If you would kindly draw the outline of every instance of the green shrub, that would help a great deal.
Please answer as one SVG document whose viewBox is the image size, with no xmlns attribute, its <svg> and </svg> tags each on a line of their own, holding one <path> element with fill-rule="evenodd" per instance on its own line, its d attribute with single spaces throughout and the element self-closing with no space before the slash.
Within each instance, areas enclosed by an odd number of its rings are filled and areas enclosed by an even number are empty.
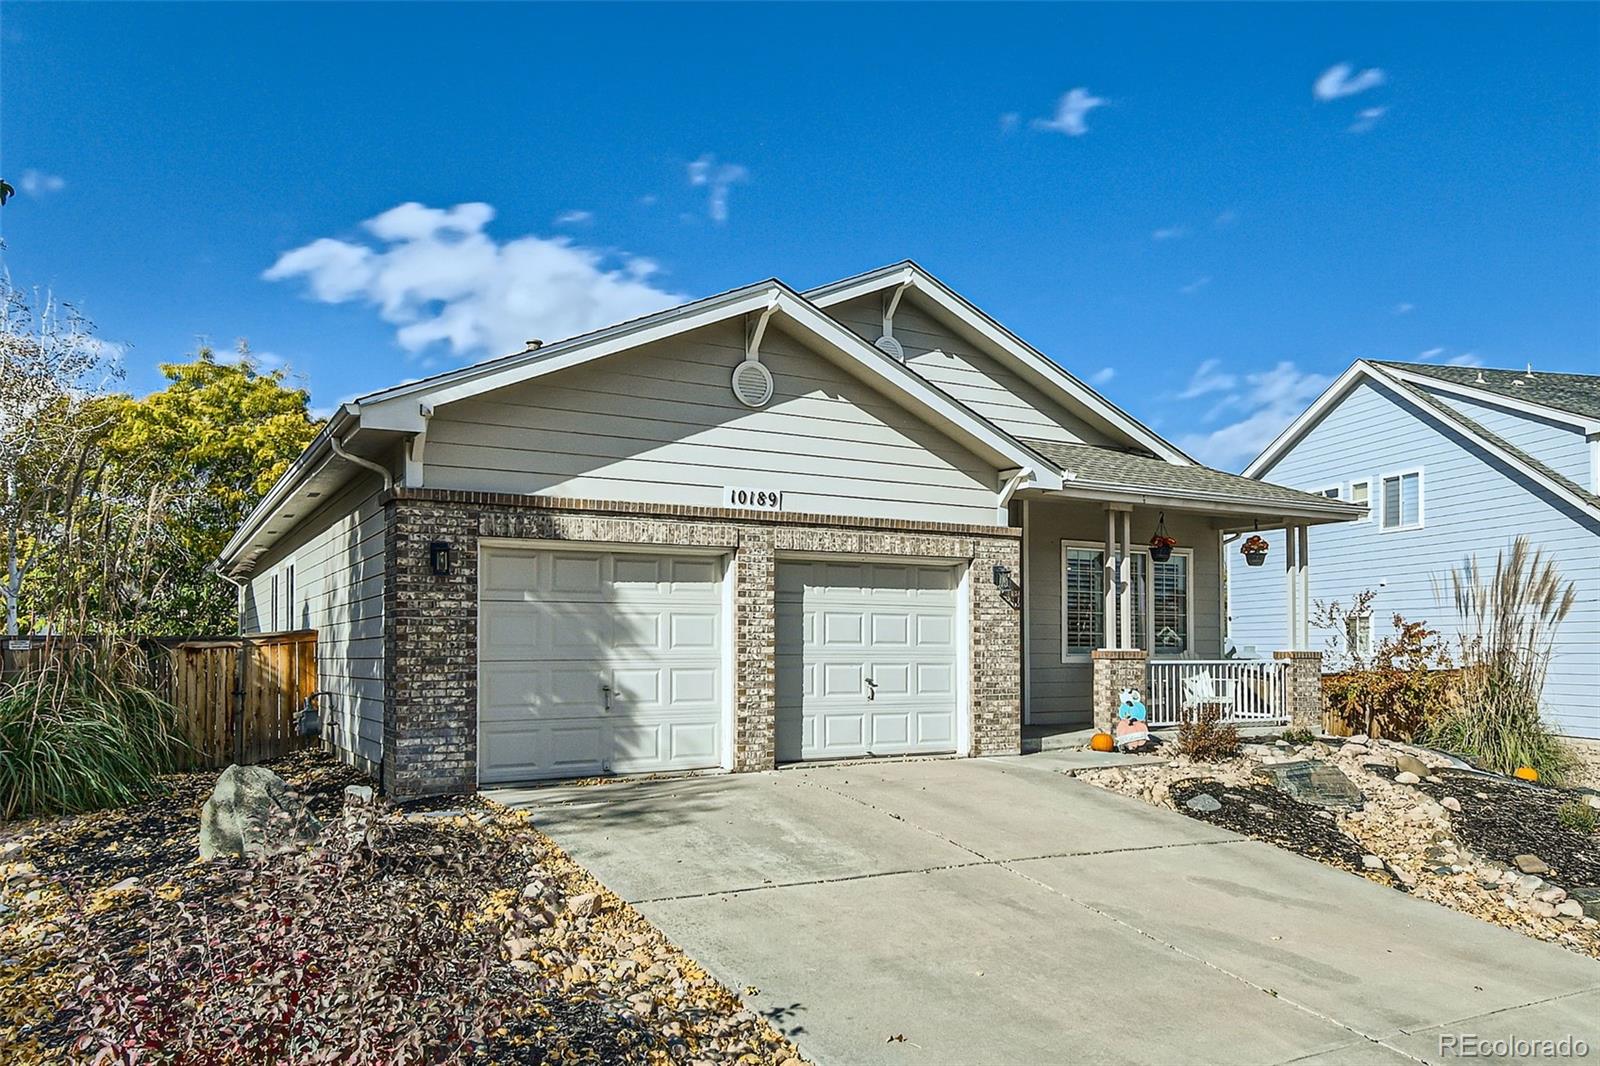
<svg viewBox="0 0 1600 1066">
<path fill-rule="evenodd" d="M 52 652 L 41 665 L 0 686 L 0 820 L 37 814 L 79 812 L 126 804 L 147 795 L 154 787 L 156 776 L 171 769 L 182 742 L 176 731 L 176 709 L 152 690 L 140 684 L 125 652 L 80 649 Z"/>
<path fill-rule="evenodd" d="M 1309 744 L 1316 740 L 1316 734 L 1305 728 L 1293 727 L 1283 731 L 1280 738 L 1289 744 L 1298 745 Z"/>
<path fill-rule="evenodd" d="M 1197 761 L 1211 762 L 1226 759 L 1238 754 L 1240 747 L 1240 734 L 1233 724 L 1220 722 L 1220 710 L 1215 705 L 1205 705 L 1180 724 L 1176 748 L 1179 753 Z"/>
<path fill-rule="evenodd" d="M 1508 554 L 1499 554 L 1492 576 L 1472 557 L 1450 575 L 1451 590 L 1460 621 L 1460 663 L 1457 681 L 1460 701 L 1426 725 L 1423 741 L 1456 754 L 1484 768 L 1507 774 L 1525 765 L 1537 770 L 1542 780 L 1558 783 L 1572 764 L 1572 754 L 1541 718 L 1540 703 L 1557 630 L 1577 600 L 1575 584 L 1562 581 L 1555 563 L 1518 536 Z"/>
<path fill-rule="evenodd" d="M 1600 828 L 1600 811 L 1579 800 L 1569 800 L 1559 806 L 1556 813 L 1559 824 L 1572 831 L 1590 835 Z"/>
</svg>

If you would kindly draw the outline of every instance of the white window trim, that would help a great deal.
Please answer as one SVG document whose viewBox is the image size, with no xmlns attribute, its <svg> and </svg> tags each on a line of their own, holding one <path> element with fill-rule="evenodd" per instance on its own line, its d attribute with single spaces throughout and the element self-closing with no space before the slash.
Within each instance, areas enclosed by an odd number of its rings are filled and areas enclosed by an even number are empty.
<svg viewBox="0 0 1600 1066">
<path fill-rule="evenodd" d="M 1358 521 L 1362 522 L 1371 521 L 1376 513 L 1376 509 L 1373 504 L 1373 478 L 1368 477 L 1354 479 L 1348 483 L 1348 490 L 1349 496 L 1346 502 L 1355 503 L 1354 487 L 1358 485 L 1366 486 L 1367 494 L 1366 506 L 1369 513 L 1363 518 Z"/>
<path fill-rule="evenodd" d="M 1194 547 L 1174 547 L 1173 555 L 1187 558 L 1188 592 L 1186 599 L 1186 624 L 1190 648 L 1180 652 L 1159 652 L 1154 650 L 1154 611 L 1147 606 L 1144 619 L 1145 625 L 1144 642 L 1151 658 L 1181 658 L 1192 653 L 1196 641 L 1195 622 L 1195 594 L 1197 583 Z M 1092 652 L 1069 651 L 1067 644 L 1067 600 L 1065 584 L 1068 551 L 1074 549 L 1104 552 L 1105 544 L 1101 542 L 1062 539 L 1059 550 L 1057 584 L 1060 593 L 1061 659 L 1062 664 L 1086 663 L 1091 661 Z M 1148 545 L 1134 545 L 1131 549 L 1132 558 L 1137 561 L 1142 555 L 1146 569 L 1144 586 L 1147 593 L 1154 588 Z"/>
<path fill-rule="evenodd" d="M 1425 479 L 1423 466 L 1380 474 L 1378 481 L 1379 503 L 1377 523 L 1380 533 L 1394 533 L 1418 530 L 1424 528 L 1426 510 L 1425 505 Z M 1387 480 L 1404 478 L 1411 475 L 1416 475 L 1418 484 L 1416 522 L 1389 527 L 1385 522 L 1387 507 L 1384 485 Z"/>
<path fill-rule="evenodd" d="M 1345 636 L 1347 645 L 1346 652 L 1352 657 L 1370 655 L 1375 644 L 1375 626 L 1373 613 L 1370 608 L 1364 611 L 1348 615 L 1346 619 L 1346 631 Z M 1367 647 L 1363 650 L 1360 646 L 1363 629 Z M 1350 628 L 1354 622 L 1354 631 Z"/>
</svg>

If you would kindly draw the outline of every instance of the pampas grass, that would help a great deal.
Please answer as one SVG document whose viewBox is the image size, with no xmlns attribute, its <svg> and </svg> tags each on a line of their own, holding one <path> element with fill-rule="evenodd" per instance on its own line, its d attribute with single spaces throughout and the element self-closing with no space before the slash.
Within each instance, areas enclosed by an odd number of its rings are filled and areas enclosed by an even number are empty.
<svg viewBox="0 0 1600 1066">
<path fill-rule="evenodd" d="M 1456 683 L 1462 700 L 1426 725 L 1423 741 L 1456 754 L 1484 768 L 1507 774 L 1522 766 L 1532 766 L 1544 780 L 1559 782 L 1572 764 L 1572 755 L 1541 717 L 1542 692 L 1558 629 L 1576 601 L 1576 584 L 1563 581 L 1553 560 L 1531 547 L 1526 537 L 1517 537 L 1509 552 L 1498 553 L 1492 575 L 1473 556 L 1450 574 L 1450 595 L 1460 620 L 1460 669 Z"/>
</svg>

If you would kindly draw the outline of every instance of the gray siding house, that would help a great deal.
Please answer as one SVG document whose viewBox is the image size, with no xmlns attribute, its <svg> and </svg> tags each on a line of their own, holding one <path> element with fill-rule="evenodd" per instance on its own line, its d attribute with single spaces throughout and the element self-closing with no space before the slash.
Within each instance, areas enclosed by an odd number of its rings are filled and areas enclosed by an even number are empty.
<svg viewBox="0 0 1600 1066">
<path fill-rule="evenodd" d="M 764 769 L 792 761 L 916 753 L 1015 754 L 1024 724 L 1070 728 L 1106 720 L 1119 683 L 1149 686 L 1153 708 L 1175 721 L 1186 693 L 1258 718 L 1286 717 L 1286 677 L 1305 657 L 1222 664 L 1223 538 L 1234 531 L 1348 521 L 1362 512 L 1351 504 L 1201 467 L 913 263 L 904 262 L 801 294 L 775 279 L 370 395 L 344 405 L 237 532 L 218 565 L 240 588 L 244 632 L 316 628 L 326 741 L 402 798 L 503 783 L 610 773 Z M 1286 619 L 1273 652 L 1306 647 Z M 1148 546 L 1158 527 L 1178 541 L 1169 556 Z"/>
<path fill-rule="evenodd" d="M 1545 690 L 1546 716 L 1559 731 L 1575 737 L 1600 738 L 1600 481 L 1600 380 L 1598 376 L 1363 361 L 1356 363 L 1246 469 L 1247 474 L 1368 507 L 1364 520 L 1316 531 L 1317 571 L 1310 590 L 1313 599 L 1348 604 L 1362 589 L 1377 592 L 1371 614 L 1345 634 L 1318 634 L 1317 643 L 1343 655 L 1352 637 L 1361 646 L 1383 639 L 1395 614 L 1427 623 L 1453 641 L 1459 631 L 1448 589 L 1449 572 L 1471 556 L 1488 566 L 1520 534 L 1554 557 L 1564 577 L 1578 583 L 1577 605 L 1561 628 Z M 1270 569 L 1247 568 L 1230 555 L 1230 638 L 1242 650 L 1272 645 L 1285 604 L 1284 581 Z M 1281 534 L 1266 535 L 1281 550 Z"/>
</svg>

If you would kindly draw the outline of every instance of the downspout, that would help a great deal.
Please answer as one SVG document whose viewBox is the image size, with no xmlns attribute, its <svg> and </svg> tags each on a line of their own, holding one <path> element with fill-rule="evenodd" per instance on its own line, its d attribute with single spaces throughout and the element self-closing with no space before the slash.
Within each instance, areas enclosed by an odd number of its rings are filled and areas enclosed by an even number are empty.
<svg viewBox="0 0 1600 1066">
<path fill-rule="evenodd" d="M 330 442 L 332 449 L 338 456 L 358 466 L 379 474 L 382 479 L 385 492 L 393 491 L 394 483 L 392 475 L 386 467 L 369 459 L 353 454 L 346 450 L 342 442 L 336 437 L 330 437 Z"/>
</svg>

